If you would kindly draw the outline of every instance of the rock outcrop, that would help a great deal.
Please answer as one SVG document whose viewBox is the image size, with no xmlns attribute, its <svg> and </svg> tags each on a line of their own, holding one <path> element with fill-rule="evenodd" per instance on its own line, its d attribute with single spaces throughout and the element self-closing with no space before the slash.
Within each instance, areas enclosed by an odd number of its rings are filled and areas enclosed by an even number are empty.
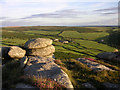
<svg viewBox="0 0 120 90">
<path fill-rule="evenodd" d="M 112 83 L 106 82 L 102 84 L 106 87 L 106 90 L 120 90 L 120 84 L 114 84 Z"/>
<path fill-rule="evenodd" d="M 38 39 L 33 39 L 26 42 L 24 46 L 26 48 L 27 52 L 27 54 L 28 56 L 21 59 L 20 62 L 21 67 L 24 68 L 24 74 L 27 75 L 34 76 L 38 77 L 49 78 L 56 81 L 57 82 L 62 85 L 69 89 L 73 88 L 73 86 L 67 74 L 55 63 L 54 62 L 55 59 L 52 57 L 54 57 L 53 53 L 55 52 L 55 49 L 53 45 L 52 46 L 52 41 L 51 39 L 37 38 Z"/>
<path fill-rule="evenodd" d="M 30 49 L 35 49 L 35 48 L 37 49 L 40 48 L 38 49 L 46 47 L 52 44 L 52 40 L 51 39 L 43 38 L 38 38 L 36 39 L 32 39 L 26 42 L 24 46 L 25 48 Z"/>
<path fill-rule="evenodd" d="M 117 56 L 115 53 L 111 52 L 103 52 L 105 53 L 100 53 L 96 56 L 102 59 L 111 59 Z"/>
<path fill-rule="evenodd" d="M 50 56 L 51 58 L 51 56 L 55 51 L 55 49 L 53 45 L 52 44 L 53 41 L 51 39 L 43 38 L 36 38 L 38 39 L 33 39 L 26 42 L 24 46 L 25 47 L 27 51 L 27 55 L 30 56 L 37 56 L 46 57 Z"/>
<path fill-rule="evenodd" d="M 63 41 L 64 44 L 68 44 L 70 42 L 68 41 Z"/>
<path fill-rule="evenodd" d="M 98 58 L 108 60 L 116 61 L 120 61 L 120 52 L 106 52 L 102 53 L 99 53 L 97 56 Z"/>
<path fill-rule="evenodd" d="M 26 51 L 21 48 L 17 46 L 12 46 L 10 47 L 0 47 L 0 53 L 1 57 L 0 58 L 6 59 L 7 58 L 19 59 L 24 57 L 26 53 Z"/>
<path fill-rule="evenodd" d="M 37 57 L 33 56 L 35 57 L 28 57 L 28 61 L 29 60 L 27 63 L 25 68 L 24 69 L 25 76 L 26 75 L 34 76 L 38 77 L 38 76 L 40 77 L 53 79 L 54 80 L 60 84 L 65 86 L 67 88 L 73 88 L 71 81 L 69 79 L 68 75 L 56 64 L 54 62 L 55 59 L 47 57 L 43 57 L 35 56 Z"/>
<path fill-rule="evenodd" d="M 55 49 L 53 45 L 51 45 L 44 48 L 36 49 L 34 49 L 28 50 L 28 55 L 36 56 L 40 56 L 43 57 L 48 56 L 54 53 L 55 51 Z"/>
<path fill-rule="evenodd" d="M 59 42 L 59 39 L 54 39 L 54 42 Z"/>
<path fill-rule="evenodd" d="M 11 58 L 18 59 L 23 58 L 25 56 L 26 52 L 26 51 L 21 48 L 16 46 L 12 46 L 11 48 L 10 46 L 10 49 L 8 53 L 8 54 Z"/>
<path fill-rule="evenodd" d="M 25 57 L 23 57 L 20 61 L 20 65 L 23 69 L 24 68 L 28 61 L 28 59 L 26 55 Z"/>
<path fill-rule="evenodd" d="M 99 71 L 106 70 L 115 71 L 113 70 L 112 69 L 108 67 L 93 61 L 88 60 L 84 58 L 78 58 L 77 60 L 84 64 L 85 64 L 90 68 L 95 71 Z"/>
<path fill-rule="evenodd" d="M 93 85 L 88 82 L 87 83 L 83 83 L 82 85 L 87 88 L 93 90 L 97 90 Z"/>
<path fill-rule="evenodd" d="M 8 54 L 8 53 L 10 49 L 10 47 L 0 47 L 0 56 L 1 54 L 0 58 L 5 58 L 9 57 Z"/>
</svg>

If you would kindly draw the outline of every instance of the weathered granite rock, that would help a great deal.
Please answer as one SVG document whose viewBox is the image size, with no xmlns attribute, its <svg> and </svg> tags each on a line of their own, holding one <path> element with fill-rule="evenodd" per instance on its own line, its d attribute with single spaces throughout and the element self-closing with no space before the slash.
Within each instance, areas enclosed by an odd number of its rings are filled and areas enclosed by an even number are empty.
<svg viewBox="0 0 120 90">
<path fill-rule="evenodd" d="M 21 59 L 20 60 L 20 65 L 22 68 L 26 65 L 28 60 L 27 56 L 26 56 Z"/>
<path fill-rule="evenodd" d="M 51 45 L 44 48 L 38 49 L 32 49 L 27 51 L 27 54 L 30 55 L 35 56 L 39 56 L 43 57 L 48 56 L 54 53 L 55 51 L 55 49 L 53 45 Z"/>
<path fill-rule="evenodd" d="M 18 59 L 23 58 L 25 56 L 26 52 L 26 51 L 21 48 L 16 46 L 12 46 L 11 48 L 10 46 L 10 49 L 8 53 L 8 54 L 11 58 Z"/>
<path fill-rule="evenodd" d="M 63 41 L 64 45 L 65 44 L 69 43 L 69 41 Z"/>
<path fill-rule="evenodd" d="M 28 66 L 32 64 L 39 63 L 45 63 L 54 62 L 55 59 L 53 58 L 44 57 L 36 56 L 29 56 L 28 59 L 29 60 L 27 64 Z"/>
<path fill-rule="evenodd" d="M 87 83 L 83 83 L 82 85 L 87 88 L 94 90 L 97 90 L 93 85 L 88 82 Z"/>
<path fill-rule="evenodd" d="M 17 83 L 16 86 L 16 88 L 20 88 L 18 89 L 22 88 L 26 89 L 27 88 L 33 88 L 31 89 L 36 88 L 32 86 L 27 84 L 21 83 Z"/>
<path fill-rule="evenodd" d="M 85 64 L 90 68 L 95 71 L 99 71 L 106 70 L 115 71 L 110 68 L 96 62 L 91 61 L 84 58 L 78 58 L 77 60 L 84 64 Z"/>
<path fill-rule="evenodd" d="M 114 90 L 112 89 L 116 90 L 120 90 L 120 84 L 115 84 L 107 82 L 103 83 L 103 85 L 107 88 L 111 90 L 111 89 Z"/>
<path fill-rule="evenodd" d="M 9 49 L 10 51 L 10 47 L 0 47 L 0 58 L 3 59 L 1 58 L 5 58 L 9 57 L 8 54 Z"/>
<path fill-rule="evenodd" d="M 101 53 L 97 55 L 98 58 L 111 61 L 119 61 L 120 63 L 120 52 L 104 52 L 106 53 Z"/>
<path fill-rule="evenodd" d="M 53 54 L 47 56 L 45 57 L 50 57 L 55 59 L 55 55 Z"/>
<path fill-rule="evenodd" d="M 59 39 L 54 39 L 55 42 L 59 42 Z"/>
<path fill-rule="evenodd" d="M 46 47 L 52 44 L 52 40 L 51 39 L 43 38 L 39 38 L 35 39 L 32 39 L 26 42 L 24 46 L 25 48 L 29 49 L 33 49 Z"/>
<path fill-rule="evenodd" d="M 105 53 L 100 53 L 96 56 L 99 58 L 104 59 L 111 60 L 118 55 L 114 54 L 116 53 L 110 52 L 103 52 Z"/>
<path fill-rule="evenodd" d="M 24 72 L 27 76 L 28 75 L 34 76 L 33 75 L 37 77 L 39 76 L 40 77 L 49 78 L 54 80 L 60 84 L 63 85 L 68 88 L 73 88 L 71 81 L 70 81 L 68 76 L 60 67 L 59 65 L 58 67 L 58 65 L 54 63 L 54 59 L 53 58 L 41 57 L 37 56 L 39 57 L 30 57 L 26 67 L 25 66 Z"/>
</svg>

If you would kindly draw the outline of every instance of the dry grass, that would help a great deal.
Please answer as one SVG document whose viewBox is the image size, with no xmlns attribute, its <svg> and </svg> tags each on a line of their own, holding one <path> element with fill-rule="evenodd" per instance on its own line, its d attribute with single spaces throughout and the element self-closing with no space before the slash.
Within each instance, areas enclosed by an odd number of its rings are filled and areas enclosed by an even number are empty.
<svg viewBox="0 0 120 90">
<path fill-rule="evenodd" d="M 40 89 L 40 90 L 45 89 L 49 90 L 54 89 L 52 90 L 56 89 L 54 90 L 60 90 L 65 89 L 65 86 L 59 84 L 55 81 L 51 79 L 47 78 L 40 77 L 38 76 L 39 77 L 33 76 L 22 76 L 21 78 L 23 82 L 24 80 L 24 83 L 31 84 L 31 85 L 36 87 Z"/>
<path fill-rule="evenodd" d="M 120 83 L 120 79 L 119 75 L 120 77 L 120 72 L 118 71 L 103 71 L 93 72 L 93 70 L 91 69 L 86 65 L 82 63 L 81 63 L 78 61 L 74 59 L 64 59 L 60 61 L 65 64 L 62 64 L 62 66 L 59 64 L 61 66 L 61 70 L 62 68 L 68 75 L 75 89 L 76 88 L 86 88 L 82 86 L 83 83 L 88 82 L 92 83 L 92 84 L 98 88 L 104 88 L 104 85 L 103 87 L 102 83 L 107 82 L 116 83 Z M 108 65 L 110 65 L 109 63 Z"/>
</svg>

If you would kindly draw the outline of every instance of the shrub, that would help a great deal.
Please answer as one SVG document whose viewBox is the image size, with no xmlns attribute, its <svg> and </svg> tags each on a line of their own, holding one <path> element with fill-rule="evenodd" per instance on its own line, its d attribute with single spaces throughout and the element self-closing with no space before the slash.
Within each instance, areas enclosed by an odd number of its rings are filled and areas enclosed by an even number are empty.
<svg viewBox="0 0 120 90">
<path fill-rule="evenodd" d="M 23 76 L 21 77 L 25 83 L 28 83 L 40 89 L 40 90 L 43 89 L 49 89 L 47 90 L 51 89 L 55 90 L 53 89 L 58 90 L 56 89 L 60 90 L 65 89 L 65 86 L 61 85 L 55 81 L 51 79 L 47 78 L 40 77 L 38 76 L 39 77 L 33 76 Z"/>
<path fill-rule="evenodd" d="M 23 70 L 21 69 L 19 61 L 14 60 L 10 62 L 5 65 L 2 69 L 2 87 L 5 88 L 13 88 L 18 81 L 19 83 L 20 77 L 21 76 L 23 75 Z"/>
<path fill-rule="evenodd" d="M 60 61 L 62 60 L 55 60 L 54 62 L 59 65 L 63 65 L 64 64 Z"/>
</svg>

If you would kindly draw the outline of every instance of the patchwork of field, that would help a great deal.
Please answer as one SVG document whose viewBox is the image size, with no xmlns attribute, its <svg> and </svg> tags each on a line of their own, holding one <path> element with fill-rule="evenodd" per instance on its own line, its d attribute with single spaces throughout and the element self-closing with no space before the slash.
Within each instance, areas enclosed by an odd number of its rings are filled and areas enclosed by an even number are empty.
<svg viewBox="0 0 120 90">
<path fill-rule="evenodd" d="M 41 31 L 36 30 L 32 31 L 24 31 L 24 33 L 29 34 L 34 34 L 32 35 L 37 34 L 50 35 L 55 35 L 60 33 L 60 31 Z"/>
<path fill-rule="evenodd" d="M 14 45 L 23 46 L 26 41 L 33 38 L 47 38 L 56 39 L 56 38 L 60 40 L 62 42 L 53 42 L 54 45 L 56 49 L 55 56 L 56 54 L 56 58 L 71 58 L 69 54 L 71 54 L 74 58 L 83 57 L 89 57 L 96 58 L 96 56 L 98 53 L 105 52 L 110 52 L 114 51 L 115 48 L 107 45 L 108 44 L 104 44 L 101 42 L 97 43 L 99 42 L 97 40 L 101 41 L 101 38 L 104 38 L 108 36 L 109 35 L 108 31 L 112 29 L 112 27 L 59 27 L 49 26 L 47 27 L 43 26 L 40 26 L 36 27 L 9 27 L 3 28 L 2 39 L 2 45 L 5 46 L 10 46 Z M 66 40 L 70 42 L 67 44 L 63 44 L 62 41 L 63 41 Z M 114 29 L 116 29 L 115 27 Z"/>
<path fill-rule="evenodd" d="M 117 30 L 117 27 L 69 27 L 49 26 L 32 26 L 30 27 L 6 27 L 2 29 L 2 46 L 13 46 L 15 45 L 23 47 L 26 41 L 36 38 L 48 38 L 53 39 L 53 44 L 55 47 L 55 57 L 58 62 L 57 64 L 61 66 L 66 73 L 67 73 L 70 78 L 71 81 L 75 88 L 82 88 L 82 83 L 89 82 L 90 82 L 98 88 L 105 87 L 101 84 L 104 82 L 120 83 L 119 80 L 120 82 L 119 74 L 120 76 L 120 64 L 114 63 L 116 62 L 111 62 L 100 60 L 95 56 L 98 54 L 104 52 L 113 52 L 116 48 L 106 43 L 108 39 L 107 37 L 108 37 L 111 31 L 113 31 Z M 91 58 L 96 60 L 97 62 L 109 67 L 119 71 L 114 72 L 110 71 L 103 71 L 96 73 L 90 70 L 90 68 L 83 64 L 76 61 L 77 58 Z M 9 83 L 11 83 L 11 77 L 13 80 L 13 77 L 5 76 L 9 78 L 10 78 Z M 54 39 L 59 39 L 58 43 L 54 41 Z M 68 41 L 68 43 L 63 43 L 63 41 Z M 14 81 L 16 79 L 15 77 Z"/>
<path fill-rule="evenodd" d="M 94 40 L 98 38 L 104 37 L 109 35 L 109 33 L 103 32 L 87 33 L 80 33 L 76 31 L 63 31 L 60 35 L 60 36 L 65 37 L 74 38 L 78 38 L 88 40 Z"/>
</svg>

